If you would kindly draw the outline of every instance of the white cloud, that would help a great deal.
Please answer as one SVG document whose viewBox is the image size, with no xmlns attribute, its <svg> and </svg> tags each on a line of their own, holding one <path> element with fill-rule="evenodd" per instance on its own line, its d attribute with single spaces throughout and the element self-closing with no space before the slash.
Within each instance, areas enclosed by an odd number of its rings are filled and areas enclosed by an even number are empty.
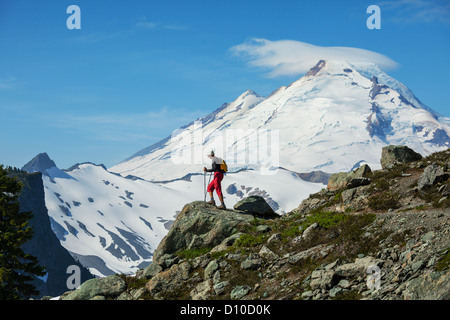
<svg viewBox="0 0 450 320">
<path fill-rule="evenodd" d="M 386 70 L 397 67 L 397 63 L 388 57 L 378 53 L 364 49 L 348 47 L 322 47 L 294 40 L 286 40 L 272 41 L 265 39 L 254 39 L 231 48 L 230 51 L 234 54 L 248 59 L 250 65 L 263 68 L 270 70 L 268 77 L 288 76 L 302 74 L 306 72 L 316 64 L 320 60 L 343 60 L 354 64 L 371 62 L 376 64 L 381 68 Z"/>
</svg>

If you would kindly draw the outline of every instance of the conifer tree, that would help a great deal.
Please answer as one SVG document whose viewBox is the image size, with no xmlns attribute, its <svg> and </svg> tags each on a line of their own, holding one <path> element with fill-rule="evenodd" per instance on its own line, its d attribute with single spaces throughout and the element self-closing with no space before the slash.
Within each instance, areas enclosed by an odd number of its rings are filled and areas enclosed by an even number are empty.
<svg viewBox="0 0 450 320">
<path fill-rule="evenodd" d="M 9 300 L 26 299 L 38 293 L 34 286 L 31 282 L 35 276 L 44 276 L 45 272 L 44 268 L 39 266 L 37 258 L 29 254 L 24 253 L 21 247 L 23 244 L 32 238 L 32 228 L 28 225 L 33 213 L 29 212 L 20 212 L 19 203 L 18 199 L 22 188 L 21 183 L 14 178 L 8 176 L 8 171 L 0 165 L 0 300 Z"/>
</svg>

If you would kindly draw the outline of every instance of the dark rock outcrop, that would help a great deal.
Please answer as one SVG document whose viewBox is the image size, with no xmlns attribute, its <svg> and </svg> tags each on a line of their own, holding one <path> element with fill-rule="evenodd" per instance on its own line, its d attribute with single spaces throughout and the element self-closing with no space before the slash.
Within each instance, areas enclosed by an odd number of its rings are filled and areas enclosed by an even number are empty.
<svg viewBox="0 0 450 320">
<path fill-rule="evenodd" d="M 242 211 L 256 215 L 260 217 L 267 218 L 272 218 L 277 216 L 277 215 L 264 199 L 263 197 L 259 196 L 250 196 L 243 199 L 233 206 L 235 210 Z"/>
<path fill-rule="evenodd" d="M 48 169 L 52 168 L 57 166 L 56 165 L 54 161 L 50 159 L 47 153 L 40 153 L 30 161 L 22 167 L 22 171 L 23 170 L 29 173 L 38 172 L 45 173 L 47 169 Z"/>
<path fill-rule="evenodd" d="M 383 169 L 392 169 L 395 165 L 408 163 L 409 162 L 417 161 L 422 159 L 422 155 L 409 148 L 406 146 L 402 146 L 388 145 L 390 146 L 383 147 L 380 162 Z"/>
</svg>

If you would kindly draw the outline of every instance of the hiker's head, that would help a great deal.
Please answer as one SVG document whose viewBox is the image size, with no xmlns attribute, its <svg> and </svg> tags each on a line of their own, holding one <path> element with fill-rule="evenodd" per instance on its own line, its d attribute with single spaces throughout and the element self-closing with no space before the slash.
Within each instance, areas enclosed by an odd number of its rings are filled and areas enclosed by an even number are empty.
<svg viewBox="0 0 450 320">
<path fill-rule="evenodd" d="M 215 156 L 215 154 L 213 150 L 209 153 L 211 154 L 208 154 L 208 157 L 211 158 Z"/>
</svg>

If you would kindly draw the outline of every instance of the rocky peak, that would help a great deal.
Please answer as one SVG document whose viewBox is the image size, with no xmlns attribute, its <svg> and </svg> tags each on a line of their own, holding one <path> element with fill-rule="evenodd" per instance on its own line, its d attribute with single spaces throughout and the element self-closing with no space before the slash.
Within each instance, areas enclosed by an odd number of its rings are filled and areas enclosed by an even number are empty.
<svg viewBox="0 0 450 320">
<path fill-rule="evenodd" d="M 317 64 L 308 71 L 305 76 L 309 77 L 313 77 L 314 76 L 321 70 L 325 67 L 326 63 L 326 61 L 324 60 L 319 60 Z"/>
<path fill-rule="evenodd" d="M 47 153 L 43 152 L 45 153 L 41 153 L 36 156 L 30 161 L 22 167 L 22 170 L 26 171 L 30 173 L 36 172 L 40 172 L 45 174 L 46 170 L 56 166 L 55 161 L 51 160 Z"/>
</svg>

